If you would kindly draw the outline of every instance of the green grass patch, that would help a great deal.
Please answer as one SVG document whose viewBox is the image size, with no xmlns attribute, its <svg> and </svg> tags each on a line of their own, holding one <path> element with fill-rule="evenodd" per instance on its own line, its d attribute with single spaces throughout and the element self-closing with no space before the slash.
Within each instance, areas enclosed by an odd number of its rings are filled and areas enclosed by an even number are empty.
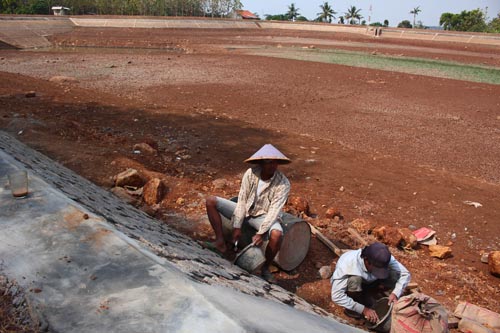
<svg viewBox="0 0 500 333">
<path fill-rule="evenodd" d="M 495 84 L 500 84 L 500 70 L 494 67 L 477 65 L 463 64 L 455 62 L 427 59 L 407 57 L 380 55 L 373 55 L 369 53 L 338 50 L 279 48 L 281 49 L 270 49 L 252 50 L 250 53 L 257 55 L 326 63 L 358 67 L 391 71 L 413 74 L 468 81 Z"/>
</svg>

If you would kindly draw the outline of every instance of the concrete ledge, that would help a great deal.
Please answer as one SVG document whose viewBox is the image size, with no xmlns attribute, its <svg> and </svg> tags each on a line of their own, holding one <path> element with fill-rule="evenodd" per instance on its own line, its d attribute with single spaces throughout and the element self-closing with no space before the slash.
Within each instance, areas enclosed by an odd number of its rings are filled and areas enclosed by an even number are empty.
<svg viewBox="0 0 500 333">
<path fill-rule="evenodd" d="M 117 27 L 140 28 L 179 28 L 214 29 L 256 29 L 259 27 L 253 22 L 246 21 L 226 20 L 188 19 L 121 19 L 99 18 L 85 18 L 73 17 L 69 19 L 73 22 L 75 26 L 88 27 Z"/>
</svg>

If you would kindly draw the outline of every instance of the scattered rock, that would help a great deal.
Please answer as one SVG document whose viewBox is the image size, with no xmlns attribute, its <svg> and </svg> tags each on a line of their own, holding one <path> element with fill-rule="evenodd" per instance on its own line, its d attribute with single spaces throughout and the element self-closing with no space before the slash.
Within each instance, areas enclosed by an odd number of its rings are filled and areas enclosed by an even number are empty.
<svg viewBox="0 0 500 333">
<path fill-rule="evenodd" d="M 488 262 L 490 273 L 495 276 L 500 277 L 500 251 L 493 251 L 489 253 L 488 258 Z"/>
<path fill-rule="evenodd" d="M 133 150 L 142 152 L 154 155 L 157 153 L 157 150 L 150 146 L 149 144 L 145 143 L 138 143 L 133 146 Z"/>
<path fill-rule="evenodd" d="M 420 290 L 419 285 L 415 282 L 411 282 L 407 285 L 406 289 L 411 292 L 419 292 Z"/>
<path fill-rule="evenodd" d="M 489 260 L 489 252 L 487 252 L 481 251 L 480 256 L 481 254 L 481 259 L 480 259 L 482 263 L 484 263 L 488 264 Z"/>
<path fill-rule="evenodd" d="M 343 217 L 339 209 L 335 207 L 331 207 L 326 210 L 325 215 L 326 218 L 330 218 L 331 219 L 335 217 L 339 217 L 339 219 L 343 219 Z"/>
<path fill-rule="evenodd" d="M 140 187 L 144 186 L 145 182 L 146 182 L 142 175 L 140 175 L 138 171 L 130 168 L 125 171 L 121 172 L 120 174 L 116 175 L 115 184 L 115 186 L 123 187 L 126 186 L 131 186 L 139 188 Z"/>
<path fill-rule="evenodd" d="M 181 197 L 180 197 L 176 200 L 176 204 L 179 205 L 184 205 L 185 201 L 185 199 Z"/>
<path fill-rule="evenodd" d="M 228 185 L 228 181 L 226 179 L 220 178 L 221 179 L 217 179 L 211 182 L 213 183 L 214 188 L 218 190 L 223 189 Z"/>
<path fill-rule="evenodd" d="M 158 178 L 152 178 L 144 185 L 143 192 L 143 199 L 146 204 L 150 205 L 154 205 L 159 203 L 162 199 L 166 191 L 166 188 L 162 181 Z"/>
<path fill-rule="evenodd" d="M 373 226 L 371 222 L 365 219 L 362 218 L 358 218 L 350 222 L 351 226 L 355 229 L 360 233 L 368 233 L 371 229 L 372 231 Z"/>
<path fill-rule="evenodd" d="M 309 215 L 309 204 L 307 200 L 301 197 L 295 196 L 294 197 L 290 197 L 288 201 L 289 205 L 298 212 L 301 213 L 305 213 L 303 214 Z"/>
<path fill-rule="evenodd" d="M 414 249 L 418 246 L 417 238 L 409 228 L 400 228 L 399 230 L 402 235 L 403 239 L 401 243 L 401 246 L 406 249 Z"/>
<path fill-rule="evenodd" d="M 442 259 L 448 258 L 452 256 L 452 251 L 450 247 L 443 246 L 439 245 L 430 245 L 429 248 L 430 256 Z"/>
<path fill-rule="evenodd" d="M 328 228 L 331 222 L 331 220 L 329 219 L 318 219 L 315 224 L 316 224 L 317 227 L 322 228 Z"/>
<path fill-rule="evenodd" d="M 31 98 L 36 97 L 36 92 L 34 91 L 28 91 L 30 92 L 26 92 L 25 95 L 26 98 Z"/>
<path fill-rule="evenodd" d="M 400 244 L 403 240 L 403 236 L 399 230 L 399 229 L 394 227 L 388 226 L 381 226 L 383 227 L 375 228 L 373 231 L 373 235 L 380 241 L 390 246 L 398 247 Z"/>
<path fill-rule="evenodd" d="M 319 269 L 319 274 L 322 279 L 328 279 L 332 274 L 332 270 L 330 266 L 328 265 L 329 266 L 324 266 Z"/>
</svg>

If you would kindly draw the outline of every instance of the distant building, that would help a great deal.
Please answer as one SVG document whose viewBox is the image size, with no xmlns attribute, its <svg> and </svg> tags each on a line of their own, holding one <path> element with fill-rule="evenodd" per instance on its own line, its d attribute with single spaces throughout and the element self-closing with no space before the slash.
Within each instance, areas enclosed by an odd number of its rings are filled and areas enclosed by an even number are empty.
<svg viewBox="0 0 500 333">
<path fill-rule="evenodd" d="M 260 18 L 255 14 L 249 11 L 245 10 L 235 10 L 233 13 L 233 18 L 240 19 L 256 20 L 260 20 Z"/>
<path fill-rule="evenodd" d="M 55 16 L 67 15 L 69 13 L 70 9 L 71 8 L 60 6 L 53 6 L 51 8 Z"/>
</svg>

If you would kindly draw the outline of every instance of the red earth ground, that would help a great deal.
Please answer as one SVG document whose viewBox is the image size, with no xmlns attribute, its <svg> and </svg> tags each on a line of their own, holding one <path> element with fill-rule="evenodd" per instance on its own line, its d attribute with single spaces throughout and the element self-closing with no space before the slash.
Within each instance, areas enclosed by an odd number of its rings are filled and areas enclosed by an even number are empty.
<svg viewBox="0 0 500 333">
<path fill-rule="evenodd" d="M 411 272 L 421 291 L 433 297 L 453 312 L 459 301 L 467 301 L 500 313 L 500 279 L 490 274 L 487 265 L 481 262 L 481 253 L 499 249 L 500 217 L 500 85 L 487 84 L 347 66 L 251 55 L 253 49 L 287 50 L 306 47 L 354 50 L 370 53 L 427 58 L 500 67 L 500 49 L 495 46 L 386 39 L 350 34 L 270 30 L 226 30 L 77 28 L 73 32 L 52 37 L 52 42 L 64 48 L 32 51 L 0 50 L 0 128 L 100 186 L 111 189 L 113 176 L 131 167 L 149 174 L 160 173 L 170 190 L 158 208 L 141 207 L 167 224 L 196 239 L 208 239 L 212 236 L 204 212 L 204 196 L 210 194 L 229 197 L 237 194 L 240 177 L 247 167 L 242 161 L 265 143 L 272 143 L 294 161 L 282 169 L 292 183 L 291 196 L 305 198 L 310 204 L 310 222 L 335 243 L 354 248 L 361 246 L 345 232 L 351 221 L 362 217 L 374 226 L 430 227 L 436 231 L 439 244 L 451 246 L 453 257 L 442 260 L 430 257 L 426 246 L 409 252 L 391 248 L 393 253 Z M 319 278 L 318 267 L 335 264 L 337 257 L 314 237 L 307 257 L 297 270 L 277 273 L 279 285 L 341 317 L 343 312 L 330 301 L 330 281 Z M 146 141 L 158 146 L 157 154 L 134 154 L 133 145 Z M 345 217 L 341 221 L 325 218 L 326 210 L 333 207 Z M 482 207 L 475 208 L 464 201 L 480 202 Z M 65 76 L 73 79 L 48 80 L 55 76 Z M 26 97 L 29 91 L 35 91 L 36 97 Z M 372 240 L 372 235 L 362 234 L 365 239 Z"/>
</svg>

